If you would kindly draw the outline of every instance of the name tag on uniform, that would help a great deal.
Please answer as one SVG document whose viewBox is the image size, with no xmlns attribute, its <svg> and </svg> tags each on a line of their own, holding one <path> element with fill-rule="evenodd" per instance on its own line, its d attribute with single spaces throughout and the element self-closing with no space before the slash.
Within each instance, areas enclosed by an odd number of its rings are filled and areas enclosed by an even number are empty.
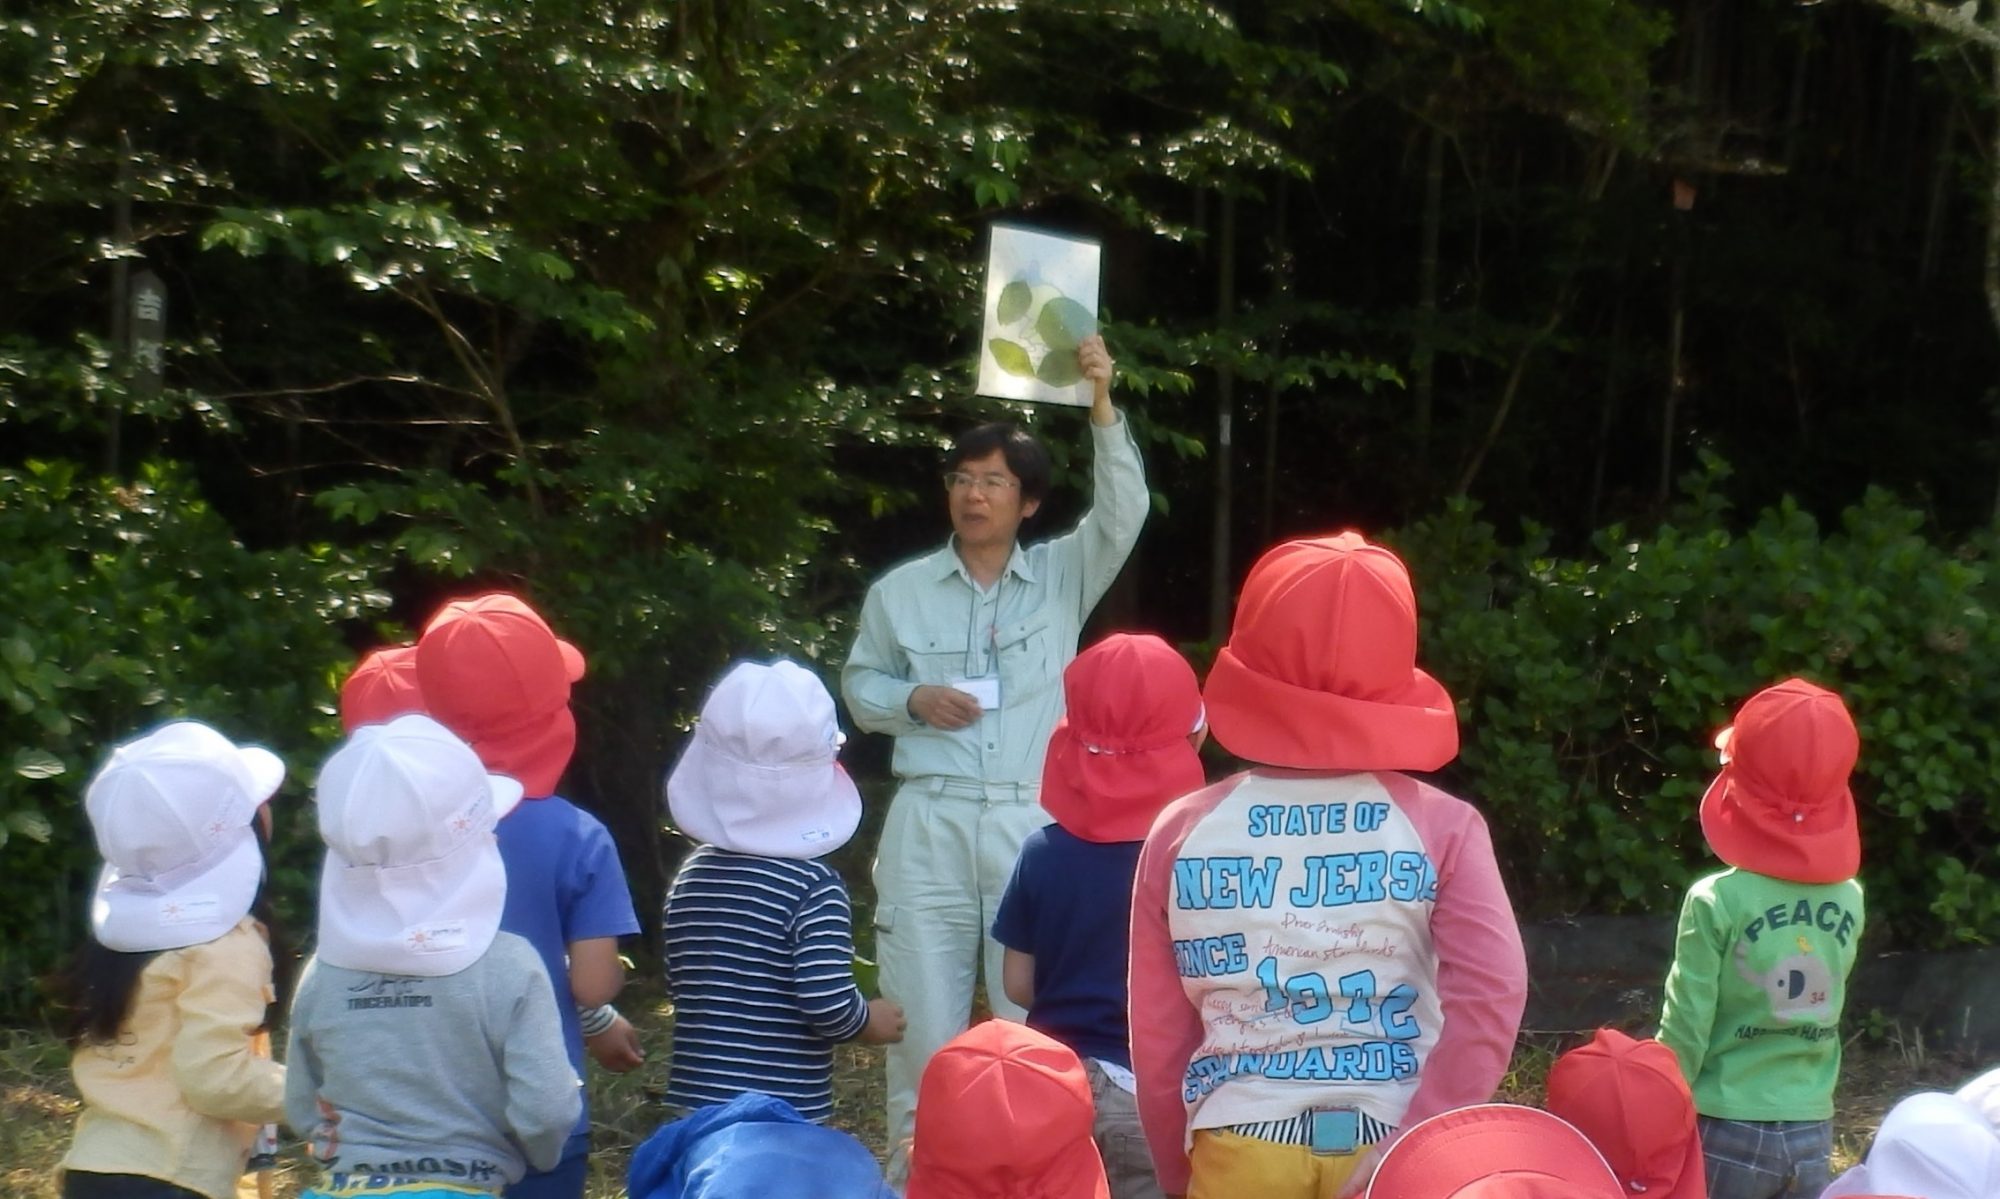
<svg viewBox="0 0 2000 1199">
<path fill-rule="evenodd" d="M 976 699 L 984 711 L 998 710 L 1001 706 L 1000 680 L 996 675 L 973 678 L 960 676 L 952 678 L 948 686 Z"/>
</svg>

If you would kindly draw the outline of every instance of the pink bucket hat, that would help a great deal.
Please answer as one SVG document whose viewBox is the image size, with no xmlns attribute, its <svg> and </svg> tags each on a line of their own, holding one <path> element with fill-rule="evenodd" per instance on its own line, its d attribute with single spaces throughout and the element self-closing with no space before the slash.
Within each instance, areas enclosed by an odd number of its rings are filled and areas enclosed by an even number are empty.
<svg viewBox="0 0 2000 1199">
<path fill-rule="evenodd" d="M 417 643 L 417 677 L 429 713 L 473 746 L 491 771 L 518 779 L 531 799 L 552 794 L 575 749 L 576 728 L 569 704 L 571 684 L 583 676 L 584 658 L 574 645 L 557 638 L 543 618 L 521 598 L 507 593 L 489 593 L 447 604 L 428 623 Z"/>
<path fill-rule="evenodd" d="M 1849 779 L 1858 757 L 1859 740 L 1853 720 L 1837 694 L 1795 677 L 1760 691 L 1744 703 L 1731 726 L 1719 733 L 1716 741 L 1725 763 L 1700 802 L 1700 822 L 1705 838 L 1718 857 L 1731 865 L 1779 879 L 1810 884 L 1839 883 L 1855 876 L 1861 863 L 1858 824 Z"/>
<path fill-rule="evenodd" d="M 1265 765 L 1320 770 L 1434 770 L 1457 756 L 1459 738 L 1455 706 L 1441 684 L 1416 666 L 1417 628 L 1415 600 L 1406 568 L 1394 554 L 1351 531 L 1333 537 L 1285 542 L 1265 553 L 1249 572 L 1240 595 L 1230 637 L 1209 675 L 1205 695 L 1213 735 L 1234 754 Z"/>
<path fill-rule="evenodd" d="M 845 845 L 858 827 L 862 806 L 857 788 L 836 758 L 845 736 L 839 730 L 832 698 L 818 676 L 795 662 L 780 660 L 770 663 L 741 663 L 728 671 L 705 700 L 694 732 L 664 785 L 669 810 L 679 828 L 694 839 L 737 853 L 792 859 L 814 859 Z"/>
<path fill-rule="evenodd" d="M 1043 807 L 1067 832 L 1089 842 L 1143 841 L 1157 815 L 1171 801 L 1201 788 L 1206 781 L 1198 754 L 1189 739 L 1205 720 L 1196 674 L 1181 656 L 1157 636 L 1116 633 L 1080 653 L 1063 672 L 1067 714 L 1059 720 L 1049 740 L 1040 798 Z"/>
</svg>

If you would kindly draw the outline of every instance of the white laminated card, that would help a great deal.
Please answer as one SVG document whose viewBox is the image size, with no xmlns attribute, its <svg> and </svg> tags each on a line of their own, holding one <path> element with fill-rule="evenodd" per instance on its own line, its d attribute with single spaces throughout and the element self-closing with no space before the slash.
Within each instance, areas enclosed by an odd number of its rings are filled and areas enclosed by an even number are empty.
<svg viewBox="0 0 2000 1199">
<path fill-rule="evenodd" d="M 1101 243 L 1021 226 L 997 223 L 991 226 L 976 391 L 986 396 L 1089 407 L 1092 386 L 1080 376 L 1076 352 L 1078 342 L 1097 331 Z"/>
</svg>

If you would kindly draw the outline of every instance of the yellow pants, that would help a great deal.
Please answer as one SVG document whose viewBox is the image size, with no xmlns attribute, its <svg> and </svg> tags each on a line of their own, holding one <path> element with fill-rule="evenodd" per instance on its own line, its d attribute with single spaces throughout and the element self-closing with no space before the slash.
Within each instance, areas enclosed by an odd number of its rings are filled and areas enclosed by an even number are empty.
<svg viewBox="0 0 2000 1199">
<path fill-rule="evenodd" d="M 1316 1154 L 1308 1146 L 1273 1143 L 1218 1129 L 1195 1130 L 1190 1153 L 1191 1180 L 1186 1199 L 1334 1199 L 1367 1155 L 1366 1147 L 1349 1154 Z"/>
</svg>

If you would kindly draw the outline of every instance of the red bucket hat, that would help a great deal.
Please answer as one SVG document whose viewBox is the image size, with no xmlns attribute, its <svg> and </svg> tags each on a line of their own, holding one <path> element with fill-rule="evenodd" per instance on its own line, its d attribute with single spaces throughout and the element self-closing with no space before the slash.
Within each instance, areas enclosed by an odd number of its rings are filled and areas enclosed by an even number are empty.
<svg viewBox="0 0 2000 1199">
<path fill-rule="evenodd" d="M 964 1032 L 941 1048 L 924 1069 L 919 1090 L 906 1199 L 1109 1199 L 1108 1183 L 1092 1133 L 1094 1108 L 1087 1076 L 1076 1053 L 1043 1033 L 1009 1021 L 991 1019 Z"/>
<path fill-rule="evenodd" d="M 506 593 L 490 593 L 446 604 L 430 621 L 417 642 L 417 676 L 431 715 L 473 746 L 488 770 L 517 778 L 532 799 L 552 794 L 574 750 L 577 729 L 568 706 L 571 684 L 583 676 L 584 658 L 575 646 L 556 637 L 543 618 L 519 597 Z"/>
<path fill-rule="evenodd" d="M 1514 1105 L 1484 1104 L 1448 1111 L 1418 1123 L 1392 1143 L 1383 1156 L 1366 1193 L 1368 1199 L 1624 1199 L 1621 1185 L 1601 1154 L 1578 1129 L 1548 1112 Z"/>
<path fill-rule="evenodd" d="M 385 722 L 399 715 L 424 712 L 422 693 L 416 670 L 416 650 L 413 644 L 376 649 L 364 656 L 342 684 L 340 695 L 340 716 L 344 733 L 351 733 L 360 726 Z"/>
<path fill-rule="evenodd" d="M 1795 677 L 1758 692 L 1742 705 L 1733 724 L 1716 737 L 1725 762 L 1700 803 L 1700 823 L 1709 845 L 1723 861 L 1743 869 L 1789 881 L 1812 884 L 1842 882 L 1856 875 L 1860 862 L 1859 832 L 1849 778 L 1858 757 L 1859 740 L 1854 722 L 1837 694 Z"/>
<path fill-rule="evenodd" d="M 1366 770 L 1432 770 L 1457 756 L 1458 732 L 1455 707 L 1442 685 L 1415 665 L 1417 634 L 1415 600 L 1406 568 L 1394 554 L 1351 531 L 1334 537 L 1286 542 L 1266 552 L 1250 571 L 1241 591 L 1230 637 L 1210 673 L 1205 694 L 1212 731 L 1223 746 L 1239 756 L 1262 764 L 1307 769 Z"/>
<path fill-rule="evenodd" d="M 1049 740 L 1040 799 L 1044 808 L 1068 832 L 1088 842 L 1143 841 L 1158 813 L 1171 801 L 1201 788 L 1206 782 L 1197 751 L 1189 739 L 1204 719 L 1198 680 L 1189 664 L 1163 640 L 1153 635 L 1118 633 L 1107 637 L 1077 656 L 1063 672 L 1067 714 L 1058 722 Z"/>
<path fill-rule="evenodd" d="M 1691 1092 L 1672 1050 L 1655 1040 L 1637 1040 L 1615 1029 L 1600 1029 L 1592 1040 L 1557 1059 L 1547 1079 L 1547 1110 L 1578 1127 L 1605 1157 L 1630 1194 L 1644 1194 L 1653 1199 L 1706 1199 L 1704 1164 Z"/>
</svg>

